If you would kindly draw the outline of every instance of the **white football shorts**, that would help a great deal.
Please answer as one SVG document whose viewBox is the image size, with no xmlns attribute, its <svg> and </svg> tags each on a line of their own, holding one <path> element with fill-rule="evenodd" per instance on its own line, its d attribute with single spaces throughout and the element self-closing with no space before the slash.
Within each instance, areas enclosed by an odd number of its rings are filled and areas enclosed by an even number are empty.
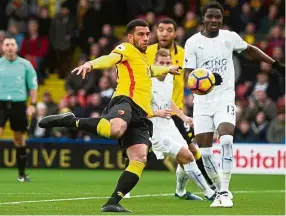
<svg viewBox="0 0 286 216">
<path fill-rule="evenodd" d="M 169 128 L 157 128 L 155 124 L 154 126 L 153 135 L 151 139 L 150 140 L 152 144 L 152 150 L 156 156 L 157 160 L 161 160 L 165 158 L 165 156 L 169 156 L 175 159 L 178 153 L 183 146 L 187 148 L 188 148 L 187 142 L 186 142 L 173 122 L 173 124 L 169 124 Z M 170 121 L 174 121 L 171 118 Z"/>
<path fill-rule="evenodd" d="M 193 115 L 194 125 L 194 131 L 195 135 L 203 133 L 211 132 L 215 132 L 219 125 L 224 122 L 233 124 L 235 127 L 236 117 L 236 107 L 234 102 L 221 102 L 217 103 L 198 103 L 194 104 L 194 111 Z"/>
</svg>

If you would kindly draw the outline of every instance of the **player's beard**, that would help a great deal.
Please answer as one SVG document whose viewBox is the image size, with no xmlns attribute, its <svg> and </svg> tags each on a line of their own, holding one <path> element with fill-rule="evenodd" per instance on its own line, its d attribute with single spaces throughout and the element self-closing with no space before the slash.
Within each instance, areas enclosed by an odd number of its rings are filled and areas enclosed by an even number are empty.
<svg viewBox="0 0 286 216">
<path fill-rule="evenodd" d="M 169 49 L 171 48 L 174 41 L 175 40 L 173 40 L 169 41 L 166 45 L 161 45 L 163 44 L 159 42 L 160 48 Z"/>
<path fill-rule="evenodd" d="M 141 52 L 145 52 L 147 49 L 147 45 L 146 48 L 140 47 L 140 44 L 138 42 L 134 42 L 134 46 Z"/>
</svg>

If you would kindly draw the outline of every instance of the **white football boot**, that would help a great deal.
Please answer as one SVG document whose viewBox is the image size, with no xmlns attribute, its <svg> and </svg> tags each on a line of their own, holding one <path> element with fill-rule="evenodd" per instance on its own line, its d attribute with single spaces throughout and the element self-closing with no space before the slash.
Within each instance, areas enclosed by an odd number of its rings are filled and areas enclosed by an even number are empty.
<svg viewBox="0 0 286 216">
<path fill-rule="evenodd" d="M 221 207 L 224 208 L 229 208 L 233 207 L 233 202 L 231 198 L 231 196 L 229 196 L 228 192 L 220 192 L 217 196 L 213 202 L 210 206 L 210 207 L 217 208 Z"/>
<path fill-rule="evenodd" d="M 231 200 L 233 200 L 233 195 L 228 189 L 228 195 Z"/>
<path fill-rule="evenodd" d="M 229 192 L 221 192 L 220 195 L 221 199 L 220 197 L 221 202 L 221 206 L 225 208 L 229 208 L 233 207 L 233 202 L 231 198 L 228 193 Z"/>
<path fill-rule="evenodd" d="M 220 195 L 218 192 L 213 202 L 210 206 L 210 207 L 215 208 L 222 207 L 221 204 L 221 200 Z"/>
</svg>

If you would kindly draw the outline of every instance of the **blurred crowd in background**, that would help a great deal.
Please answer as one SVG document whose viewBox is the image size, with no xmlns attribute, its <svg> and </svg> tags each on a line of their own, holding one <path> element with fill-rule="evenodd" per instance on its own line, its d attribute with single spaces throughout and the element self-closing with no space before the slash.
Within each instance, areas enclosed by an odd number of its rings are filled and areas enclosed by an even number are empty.
<svg viewBox="0 0 286 216">
<path fill-rule="evenodd" d="M 183 47 L 188 38 L 204 28 L 201 22 L 201 9 L 209 0 L 48 0 L 0 0 L 0 48 L 5 36 L 14 37 L 19 47 L 19 55 L 31 61 L 38 74 L 39 83 L 45 86 L 45 81 L 51 73 L 56 73 L 60 79 L 65 79 L 67 96 L 58 102 L 52 101 L 51 92 L 45 92 L 37 106 L 38 113 L 32 120 L 30 131 L 30 137 L 62 137 L 90 139 L 95 138 L 92 134 L 65 128 L 56 128 L 50 131 L 38 128 L 37 123 L 43 116 L 71 110 L 77 117 L 98 117 L 109 101 L 116 86 L 116 80 L 117 76 L 115 68 L 89 73 L 85 80 L 70 74 L 71 68 L 110 52 L 118 44 L 127 40 L 124 27 L 132 18 L 139 18 L 146 19 L 151 28 L 150 45 L 156 42 L 155 30 L 157 21 L 165 17 L 172 17 L 178 24 L 176 42 Z M 235 136 L 235 142 L 241 142 L 278 143 L 285 142 L 285 77 L 282 77 L 267 64 L 248 60 L 245 56 L 235 55 L 234 59 L 236 74 L 236 102 L 237 126 Z M 225 9 L 223 29 L 233 30 L 240 34 L 243 39 L 249 43 L 257 46 L 273 58 L 284 64 L 285 54 L 285 1 L 281 0 L 220 0 Z M 193 104 L 193 94 L 185 88 L 185 113 L 192 116 Z"/>
</svg>

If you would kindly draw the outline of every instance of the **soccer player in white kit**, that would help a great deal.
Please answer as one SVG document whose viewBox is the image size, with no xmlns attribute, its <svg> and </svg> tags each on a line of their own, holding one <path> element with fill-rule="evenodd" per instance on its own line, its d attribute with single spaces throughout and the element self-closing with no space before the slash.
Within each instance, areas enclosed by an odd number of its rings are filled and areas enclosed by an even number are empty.
<svg viewBox="0 0 286 216">
<path fill-rule="evenodd" d="M 155 116 L 149 119 L 153 122 L 153 135 L 151 139 L 152 145 L 152 150 L 158 159 L 164 159 L 165 156 L 169 156 L 177 160 L 184 170 L 189 178 L 193 180 L 199 188 L 203 191 L 206 198 L 213 200 L 215 196 L 215 192 L 210 188 L 197 165 L 194 157 L 188 147 L 187 143 L 180 133 L 171 117 L 171 113 L 173 112 L 185 122 L 192 125 L 192 119 L 184 114 L 175 104 L 172 100 L 173 84 L 174 75 L 164 75 L 152 79 L 152 108 Z M 166 66 L 172 64 L 171 56 L 169 50 L 163 49 L 159 49 L 155 57 L 155 65 Z"/>
<path fill-rule="evenodd" d="M 285 73 L 285 67 L 267 55 L 256 47 L 246 43 L 237 33 L 226 30 L 220 30 L 223 19 L 223 7 L 217 2 L 210 2 L 204 8 L 202 13 L 204 26 L 204 30 L 194 35 L 188 39 L 185 45 L 185 57 L 184 68 L 187 73 L 197 68 L 205 68 L 212 72 L 217 73 L 221 76 L 222 80 L 216 80 L 216 83 L 221 82 L 221 84 L 214 87 L 213 91 L 206 95 L 195 95 L 194 100 L 194 130 L 197 142 L 200 148 L 206 170 L 219 192 L 211 207 L 232 207 L 233 204 L 229 190 L 229 184 L 231 177 L 231 173 L 233 165 L 233 153 L 232 149 L 234 128 L 235 128 L 235 75 L 232 57 L 234 51 L 239 53 L 244 51 L 253 59 L 257 59 L 265 62 L 271 64 L 273 68 Z M 219 135 L 222 148 L 222 161 L 221 165 L 222 171 L 222 175 L 219 174 L 218 164 L 214 160 L 212 149 L 213 134 L 216 129 Z"/>
</svg>

